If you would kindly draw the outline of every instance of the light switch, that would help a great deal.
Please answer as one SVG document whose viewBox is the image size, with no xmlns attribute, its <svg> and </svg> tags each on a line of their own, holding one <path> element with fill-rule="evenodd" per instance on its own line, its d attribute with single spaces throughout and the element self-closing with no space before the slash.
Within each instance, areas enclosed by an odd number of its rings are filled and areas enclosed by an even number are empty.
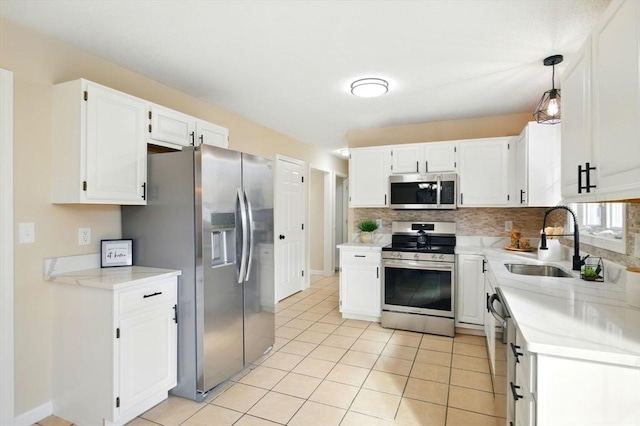
<svg viewBox="0 0 640 426">
<path fill-rule="evenodd" d="M 34 243 L 35 241 L 35 223 L 19 223 L 19 244 Z"/>
</svg>

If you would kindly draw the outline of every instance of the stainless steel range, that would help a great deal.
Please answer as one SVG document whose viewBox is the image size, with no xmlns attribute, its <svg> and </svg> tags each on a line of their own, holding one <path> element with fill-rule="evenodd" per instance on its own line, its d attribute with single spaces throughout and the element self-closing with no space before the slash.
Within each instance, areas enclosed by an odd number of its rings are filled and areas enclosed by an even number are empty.
<svg viewBox="0 0 640 426">
<path fill-rule="evenodd" d="M 456 226 L 455 222 L 392 222 L 392 244 L 382 248 L 382 263 L 383 267 L 382 284 L 382 318 L 381 323 L 383 327 L 450 336 L 455 334 L 454 315 L 455 262 Z"/>
</svg>

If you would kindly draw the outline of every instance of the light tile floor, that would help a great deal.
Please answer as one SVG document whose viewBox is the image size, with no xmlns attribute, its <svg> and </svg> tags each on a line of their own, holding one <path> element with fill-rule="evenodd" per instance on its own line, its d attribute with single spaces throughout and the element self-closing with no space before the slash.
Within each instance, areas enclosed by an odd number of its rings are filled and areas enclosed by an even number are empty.
<svg viewBox="0 0 640 426">
<path fill-rule="evenodd" d="M 338 275 L 331 277 L 313 276 L 311 287 L 280 302 L 276 308 L 276 342 L 273 350 L 256 364 L 213 390 L 203 404 L 173 396 L 130 422 L 129 426 L 291 425 L 312 426 L 350 425 L 369 426 L 381 425 L 496 426 L 505 424 L 505 386 L 493 393 L 483 337 L 459 334 L 452 338 L 382 328 L 379 323 L 343 319 L 338 310 Z M 70 422 L 51 416 L 39 422 L 40 426 L 69 426 Z"/>
</svg>

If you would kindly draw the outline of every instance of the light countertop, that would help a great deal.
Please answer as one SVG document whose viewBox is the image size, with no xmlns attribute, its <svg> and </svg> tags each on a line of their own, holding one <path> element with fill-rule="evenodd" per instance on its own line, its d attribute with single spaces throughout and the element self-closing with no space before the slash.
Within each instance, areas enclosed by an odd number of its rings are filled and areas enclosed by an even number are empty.
<svg viewBox="0 0 640 426">
<path fill-rule="evenodd" d="M 129 267 L 103 268 L 97 268 L 66 272 L 56 275 L 49 276 L 48 280 L 55 283 L 84 286 L 108 290 L 118 290 L 140 285 L 143 285 L 155 280 L 176 277 L 180 275 L 182 271 L 138 266 L 131 266 Z"/>
<path fill-rule="evenodd" d="M 581 280 L 578 271 L 572 271 L 570 261 L 552 262 L 538 261 L 536 253 L 516 253 L 493 247 L 481 247 L 488 262 L 490 272 L 494 274 L 498 285 L 505 296 L 507 306 L 526 342 L 526 349 L 537 354 L 573 358 L 640 368 L 640 310 L 626 304 L 625 272 L 623 267 L 615 267 L 609 263 L 605 264 L 605 282 L 592 282 Z M 552 264 L 572 273 L 574 278 L 543 277 L 514 274 L 508 271 L 503 264 L 511 263 Z M 456 247 L 458 253 L 477 254 L 479 247 L 464 248 Z"/>
</svg>

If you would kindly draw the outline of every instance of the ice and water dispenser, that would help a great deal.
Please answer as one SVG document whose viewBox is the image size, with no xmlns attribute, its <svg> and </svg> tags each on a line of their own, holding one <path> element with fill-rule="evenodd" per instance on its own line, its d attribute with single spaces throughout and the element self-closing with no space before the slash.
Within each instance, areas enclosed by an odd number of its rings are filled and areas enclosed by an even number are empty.
<svg viewBox="0 0 640 426">
<path fill-rule="evenodd" d="M 236 263 L 236 225 L 234 213 L 211 213 L 211 240 L 212 252 L 211 267 L 221 266 Z"/>
</svg>

